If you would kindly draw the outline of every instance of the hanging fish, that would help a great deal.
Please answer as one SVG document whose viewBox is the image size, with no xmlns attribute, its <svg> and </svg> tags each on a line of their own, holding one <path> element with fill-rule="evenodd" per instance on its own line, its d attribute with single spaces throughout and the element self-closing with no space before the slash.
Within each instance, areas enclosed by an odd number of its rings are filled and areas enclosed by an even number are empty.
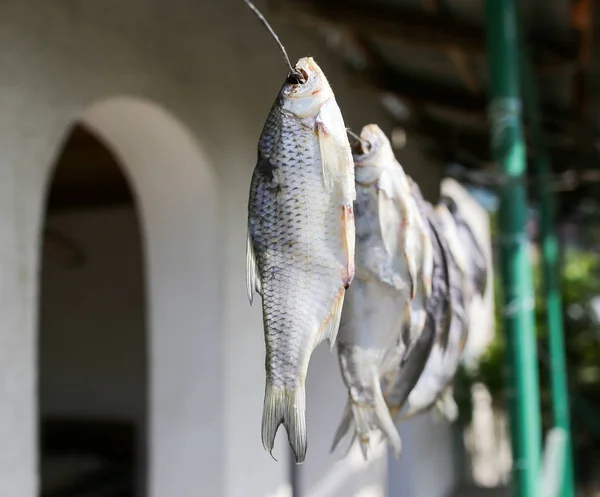
<svg viewBox="0 0 600 497">
<path fill-rule="evenodd" d="M 468 283 L 467 263 L 464 250 L 460 245 L 456 225 L 452 216 L 444 215 L 443 207 L 435 210 L 435 217 L 441 232 L 441 236 L 446 242 L 449 278 L 450 324 L 446 347 L 439 342 L 434 344 L 422 374 L 414 388 L 408 396 L 408 411 L 402 419 L 407 419 L 426 411 L 436 406 L 441 414 L 451 422 L 458 416 L 458 409 L 454 400 L 452 390 L 452 382 L 458 368 L 467 337 L 469 324 L 466 308 L 469 296 Z"/>
<path fill-rule="evenodd" d="M 448 257 L 448 249 L 436 219 L 431 204 L 425 201 L 417 184 L 409 177 L 412 193 L 421 214 L 427 221 L 427 226 L 433 245 L 433 265 L 432 292 L 425 305 L 426 317 L 425 325 L 406 361 L 387 378 L 384 396 L 393 420 L 396 418 L 422 374 L 435 342 L 440 350 L 447 346 L 450 327 L 450 314 L 451 310 L 449 289 L 450 285 L 450 273 Z"/>
<path fill-rule="evenodd" d="M 355 198 L 354 165 L 343 119 L 332 90 L 322 70 L 311 57 L 299 59 L 285 81 L 268 116 L 258 143 L 258 159 L 250 186 L 247 251 L 247 291 L 251 304 L 254 292 L 261 294 L 266 348 L 266 383 L 262 423 L 262 441 L 264 447 L 271 455 L 277 430 L 283 423 L 297 463 L 304 462 L 307 446 L 305 380 L 312 352 L 321 341 L 328 339 L 332 349 L 336 339 L 345 293 L 354 276 L 354 252 L 355 238 L 353 204 Z"/>
<path fill-rule="evenodd" d="M 357 198 L 355 204 L 356 232 L 356 273 L 354 282 L 348 290 L 341 321 L 338 342 L 338 355 L 341 372 L 349 397 L 342 420 L 334 439 L 332 452 L 343 438 L 349 440 L 348 449 L 358 435 L 364 458 L 368 456 L 369 434 L 372 430 L 381 430 L 398 456 L 401 451 L 401 440 L 388 411 L 381 389 L 380 378 L 398 363 L 403 352 L 420 331 L 416 329 L 424 317 L 419 315 L 419 309 L 410 308 L 415 296 L 429 290 L 431 269 L 427 264 L 427 254 L 432 254 L 431 243 L 411 194 L 404 171 L 395 158 L 389 140 L 378 126 L 371 124 L 362 129 L 359 142 L 354 152 Z"/>
<path fill-rule="evenodd" d="M 459 211 L 454 200 L 444 195 L 436 208 L 436 217 L 441 228 L 450 253 L 450 257 L 456 276 L 451 287 L 452 315 L 449 346 L 447 350 L 434 346 L 427 364 L 419 381 L 409 396 L 409 409 L 405 419 L 429 410 L 435 405 L 439 413 L 449 421 L 454 421 L 458 415 L 458 408 L 453 396 L 452 381 L 456 373 L 467 338 L 470 324 L 468 310 L 474 295 L 484 296 L 487 283 L 487 264 L 485 255 L 469 225 Z"/>
<path fill-rule="evenodd" d="M 437 209 L 441 214 L 444 207 L 452 217 L 456 225 L 456 243 L 459 244 L 455 249 L 457 256 L 464 258 L 464 270 L 468 275 L 469 280 L 473 283 L 474 287 L 473 291 L 483 297 L 486 291 L 487 286 L 488 268 L 487 258 L 473 231 L 464 217 L 459 210 L 455 200 L 446 195 L 443 195 Z M 463 250 L 458 250 L 459 246 Z"/>
</svg>

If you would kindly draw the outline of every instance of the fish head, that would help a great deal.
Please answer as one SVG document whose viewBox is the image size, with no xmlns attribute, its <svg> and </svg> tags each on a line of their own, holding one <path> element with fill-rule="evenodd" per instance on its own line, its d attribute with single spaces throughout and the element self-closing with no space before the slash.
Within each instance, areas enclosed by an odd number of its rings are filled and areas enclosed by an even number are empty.
<svg viewBox="0 0 600 497">
<path fill-rule="evenodd" d="M 392 167 L 399 167 L 396 160 L 389 140 L 385 134 L 377 124 L 368 124 L 362 128 L 360 135 L 360 141 L 358 141 L 352 146 L 352 150 L 355 167 L 355 173 L 357 182 L 366 184 L 370 184 L 377 180 L 383 171 Z"/>
<path fill-rule="evenodd" d="M 299 60 L 294 68 L 294 73 L 289 75 L 280 93 L 281 103 L 282 109 L 290 114 L 302 119 L 313 117 L 317 114 L 322 106 L 329 98 L 333 97 L 333 92 L 323 72 L 312 57 L 304 57 Z"/>
</svg>

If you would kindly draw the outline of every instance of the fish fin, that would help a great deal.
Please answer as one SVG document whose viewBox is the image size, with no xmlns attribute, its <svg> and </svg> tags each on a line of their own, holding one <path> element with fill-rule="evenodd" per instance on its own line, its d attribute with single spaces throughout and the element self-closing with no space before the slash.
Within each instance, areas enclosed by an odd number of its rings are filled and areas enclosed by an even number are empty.
<svg viewBox="0 0 600 497">
<path fill-rule="evenodd" d="M 402 342 L 407 348 L 410 343 L 411 339 L 411 325 L 413 317 L 412 316 L 412 303 L 408 302 L 406 305 L 405 314 L 405 318 L 402 324 L 401 332 L 401 336 Z"/>
<path fill-rule="evenodd" d="M 409 420 L 426 411 L 428 409 L 418 408 L 409 408 L 404 415 L 401 416 L 399 421 L 405 421 Z"/>
<path fill-rule="evenodd" d="M 345 273 L 343 277 L 344 288 L 347 289 L 353 280 L 355 273 L 355 229 L 353 205 L 350 203 L 342 207 L 342 220 L 343 240 L 345 255 Z"/>
<path fill-rule="evenodd" d="M 440 326 L 440 332 L 438 336 L 438 342 L 443 351 L 446 351 L 448 348 L 451 330 L 452 322 L 453 303 L 450 300 L 448 303 L 448 309 L 441 321 Z"/>
<path fill-rule="evenodd" d="M 322 331 L 318 334 L 321 338 L 320 341 L 327 339 L 329 343 L 330 351 L 333 351 L 339 328 L 345 294 L 345 289 L 336 297 L 331 310 L 322 326 Z"/>
<path fill-rule="evenodd" d="M 330 192 L 337 183 L 341 187 L 342 205 L 352 202 L 356 199 L 354 168 L 354 162 L 342 115 L 333 97 L 322 106 L 316 119 L 316 127 L 321 155 L 323 179 L 325 187 Z"/>
<path fill-rule="evenodd" d="M 418 209 L 414 204 L 409 202 L 409 196 L 405 194 L 400 194 L 398 200 L 398 206 L 400 214 L 400 222 L 399 226 L 402 248 L 402 253 L 407 266 L 411 283 L 411 299 L 415 298 L 417 287 L 418 263 L 416 259 L 417 255 L 410 257 L 409 250 L 412 246 L 411 240 L 414 235 L 414 231 L 417 227 L 415 225 L 417 221 L 414 214 L 419 215 Z M 423 257 L 420 253 L 421 258 Z"/>
<path fill-rule="evenodd" d="M 421 308 L 413 308 L 413 304 L 416 306 L 419 302 L 423 303 L 420 294 L 419 298 L 412 301 L 410 312 L 410 321 L 406 321 L 403 331 L 404 342 L 406 346 L 406 348 L 401 359 L 400 367 L 404 367 L 406 363 L 419 341 L 419 338 L 423 331 L 427 320 L 427 314 L 423 305 Z"/>
<path fill-rule="evenodd" d="M 434 261 L 433 244 L 429 233 L 424 228 L 421 230 L 422 254 L 422 258 L 421 275 L 426 298 L 429 299 L 432 293 L 433 287 L 432 279 L 433 275 L 433 265 Z"/>
<path fill-rule="evenodd" d="M 396 254 L 401 243 L 402 231 L 402 221 L 403 221 L 397 200 L 394 195 L 395 189 L 394 180 L 390 171 L 385 170 L 381 174 L 378 180 L 378 213 L 381 236 L 387 253 L 392 256 Z"/>
<path fill-rule="evenodd" d="M 357 434 L 350 401 L 348 401 L 343 412 L 342 419 L 335 434 L 333 442 L 330 451 L 332 453 L 336 451 L 339 447 L 339 452 L 342 458 L 343 457 L 347 456 L 356 438 Z M 345 439 L 346 443 L 339 445 Z"/>
<path fill-rule="evenodd" d="M 250 303 L 252 306 L 254 291 L 262 295 L 262 283 L 260 278 L 253 245 L 249 231 L 247 235 L 246 260 L 246 274 L 247 294 Z"/>
<path fill-rule="evenodd" d="M 402 444 L 400 436 L 391 417 L 386 403 L 380 388 L 378 378 L 375 378 L 376 382 L 374 386 L 375 402 L 375 406 L 360 406 L 354 403 L 352 407 L 361 445 L 365 445 L 360 434 L 367 434 L 370 427 L 377 427 L 384 434 L 394 453 L 397 459 L 400 457 L 402 450 Z M 368 437 L 367 439 L 367 447 L 368 445 Z"/>
<path fill-rule="evenodd" d="M 417 285 L 416 286 L 417 280 L 417 266 L 415 260 L 409 257 L 408 252 L 403 248 L 403 256 L 406 263 L 408 269 L 408 273 L 410 281 L 410 299 L 412 300 L 416 297 Z"/>
<path fill-rule="evenodd" d="M 266 386 L 262 422 L 262 440 L 263 446 L 271 456 L 277 431 L 282 423 L 287 431 L 288 440 L 293 452 L 297 464 L 301 464 L 305 458 L 307 446 L 305 387 L 302 382 L 295 390 L 274 387 L 268 384 Z"/>
<path fill-rule="evenodd" d="M 453 395 L 453 390 L 450 385 L 443 393 L 440 398 L 436 402 L 436 407 L 439 412 L 447 421 L 451 423 L 455 422 L 458 417 L 459 410 Z"/>
<path fill-rule="evenodd" d="M 392 406 L 389 406 L 390 416 L 394 422 L 395 422 L 401 409 L 401 406 L 397 406 L 396 405 Z"/>
<path fill-rule="evenodd" d="M 382 375 L 382 380 L 393 379 L 398 368 L 399 359 L 402 355 L 401 337 L 398 337 L 398 342 L 388 348 L 383 357 L 380 368 L 380 375 Z"/>
</svg>

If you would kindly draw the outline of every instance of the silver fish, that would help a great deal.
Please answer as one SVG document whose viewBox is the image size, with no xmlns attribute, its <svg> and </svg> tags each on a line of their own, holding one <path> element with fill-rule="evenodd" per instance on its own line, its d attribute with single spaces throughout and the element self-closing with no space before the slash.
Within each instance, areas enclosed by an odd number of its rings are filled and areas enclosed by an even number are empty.
<svg viewBox="0 0 600 497">
<path fill-rule="evenodd" d="M 300 59 L 284 84 L 270 112 L 259 140 L 258 159 L 250 187 L 247 253 L 247 291 L 251 304 L 254 291 L 261 294 L 266 347 L 266 383 L 262 423 L 262 440 L 264 448 L 271 454 L 277 429 L 283 423 L 297 463 L 304 462 L 307 446 L 305 391 L 305 380 L 312 352 L 321 341 L 328 339 L 332 349 L 336 339 L 345 293 L 353 278 L 355 237 L 353 207 L 355 196 L 354 165 L 343 119 L 332 90 L 323 72 L 313 59 L 309 57 Z"/>
<path fill-rule="evenodd" d="M 435 216 L 431 204 L 425 201 L 417 184 L 409 178 L 413 195 L 422 215 L 427 221 L 427 227 L 433 244 L 434 254 L 433 264 L 432 293 L 425 303 L 426 317 L 424 329 L 417 339 L 415 345 L 403 363 L 387 379 L 383 394 L 393 419 L 397 418 L 409 395 L 419 380 L 427 362 L 435 341 L 441 349 L 447 347 L 450 324 L 449 314 L 451 309 L 450 296 L 450 278 L 451 274 L 448 250 Z"/>
<path fill-rule="evenodd" d="M 469 280 L 473 283 L 473 291 L 483 297 L 487 287 L 488 265 L 486 255 L 465 218 L 460 212 L 456 203 L 450 196 L 443 195 L 437 209 L 441 214 L 444 207 L 452 217 L 456 225 L 456 241 L 463 249 L 458 251 L 458 246 L 454 249 L 458 256 L 462 255 L 465 258 L 463 262 L 464 266 L 463 271 L 467 272 Z"/>
<path fill-rule="evenodd" d="M 450 325 L 447 346 L 443 347 L 441 343 L 435 343 L 420 378 L 408 398 L 408 411 L 402 419 L 408 419 L 416 415 L 429 410 L 436 406 L 443 416 L 452 422 L 458 414 L 458 409 L 452 395 L 452 381 L 459 366 L 461 355 L 467 339 L 469 324 L 468 316 L 466 310 L 470 293 L 468 287 L 467 259 L 463 248 L 459 243 L 457 228 L 453 218 L 449 215 L 444 206 L 438 206 L 435 211 L 435 216 L 441 229 L 442 238 L 447 242 L 446 248 L 448 252 L 449 268 L 449 299 L 451 304 Z"/>
<path fill-rule="evenodd" d="M 349 439 L 348 450 L 358 435 L 364 458 L 368 457 L 369 435 L 372 430 L 381 430 L 398 456 L 401 451 L 401 441 L 382 394 L 380 378 L 399 362 L 401 355 L 413 339 L 417 337 L 424 322 L 424 311 L 420 310 L 421 303 L 414 297 L 431 291 L 431 277 L 432 253 L 431 242 L 410 192 L 410 188 L 404 171 L 395 158 L 389 140 L 378 126 L 372 124 L 364 127 L 360 135 L 362 145 L 354 153 L 357 194 L 355 205 L 356 227 L 356 277 L 347 294 L 342 316 L 338 341 L 338 355 L 341 372 L 349 397 L 342 420 L 334 438 L 332 452 L 342 439 Z"/>
</svg>

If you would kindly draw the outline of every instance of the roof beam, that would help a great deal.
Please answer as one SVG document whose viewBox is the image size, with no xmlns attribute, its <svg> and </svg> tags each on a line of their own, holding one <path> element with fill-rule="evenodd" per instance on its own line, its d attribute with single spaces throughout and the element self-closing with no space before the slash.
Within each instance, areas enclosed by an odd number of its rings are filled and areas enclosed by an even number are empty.
<svg viewBox="0 0 600 497">
<path fill-rule="evenodd" d="M 362 37 L 348 35 L 343 43 L 352 44 L 364 60 L 365 65 L 357 67 L 348 62 L 348 69 L 354 73 L 360 75 L 365 83 L 378 91 L 390 93 L 405 101 L 413 107 L 425 111 L 429 108 L 447 109 L 464 114 L 474 114 L 485 119 L 488 101 L 484 94 L 475 95 L 459 87 L 453 87 L 436 83 L 429 79 L 417 78 L 400 72 L 389 65 L 371 44 Z M 545 108 L 542 114 L 546 123 L 562 123 L 569 119 L 569 114 L 558 109 Z"/>
<path fill-rule="evenodd" d="M 312 0 L 278 0 L 272 2 L 273 12 L 308 25 L 334 26 L 340 28 L 347 29 L 364 36 L 374 35 L 421 47 L 446 50 L 450 48 L 459 49 L 470 56 L 485 57 L 485 34 L 483 28 L 456 22 L 449 22 L 444 17 L 378 5 L 365 6 L 351 1 L 340 1 L 316 2 Z M 576 42 L 566 45 L 560 44 L 551 38 L 543 39 L 533 38 L 529 40 L 533 53 L 543 57 L 547 64 L 569 64 L 577 60 L 578 46 Z"/>
</svg>

